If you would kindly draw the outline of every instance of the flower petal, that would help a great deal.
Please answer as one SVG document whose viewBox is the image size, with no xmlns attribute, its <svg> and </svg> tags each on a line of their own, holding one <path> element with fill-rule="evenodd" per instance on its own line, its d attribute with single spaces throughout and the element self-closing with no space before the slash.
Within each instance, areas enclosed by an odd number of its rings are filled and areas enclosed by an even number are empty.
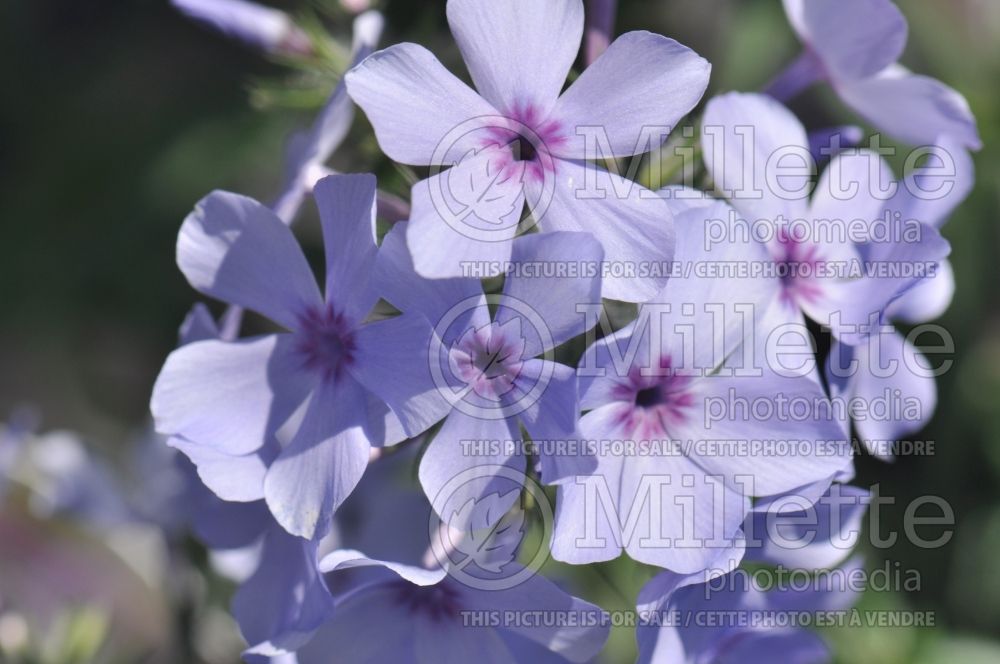
<svg viewBox="0 0 1000 664">
<path fill-rule="evenodd" d="M 855 417 L 854 422 L 858 435 L 871 453 L 881 458 L 892 458 L 891 445 L 900 438 L 920 431 L 932 417 L 937 404 L 937 392 L 933 371 L 927 359 L 897 331 L 870 336 L 868 343 L 854 347 L 855 373 L 849 378 L 847 398 L 863 406 L 864 419 Z"/>
<path fill-rule="evenodd" d="M 369 278 L 376 257 L 375 226 L 376 178 L 370 174 L 329 176 L 319 181 L 313 190 L 322 223 L 326 260 L 326 300 L 343 308 L 352 320 L 362 320 L 378 300 Z"/>
<path fill-rule="evenodd" d="M 232 193 L 217 191 L 202 199 L 181 226 L 177 244 L 177 263 L 192 287 L 205 294 L 228 303 L 246 307 L 264 315 L 293 331 L 303 310 L 320 305 L 322 300 L 313 275 L 298 243 L 288 228 L 268 208 L 249 198 Z"/>
<path fill-rule="evenodd" d="M 602 246 L 607 269 L 602 284 L 602 297 L 630 302 L 644 302 L 656 295 L 666 283 L 674 250 L 673 217 L 666 202 L 654 193 L 635 183 L 591 164 L 557 159 L 555 166 L 555 184 L 550 203 L 544 209 L 538 206 L 532 207 L 542 231 L 561 231 L 586 232 L 592 234 Z M 544 192 L 538 191 L 539 183 L 529 183 L 536 192 L 529 191 L 529 200 L 541 201 Z"/>
<path fill-rule="evenodd" d="M 895 183 L 895 178 L 887 162 L 877 153 L 865 149 L 850 153 L 841 153 L 833 157 L 818 181 L 813 193 L 807 219 L 814 224 L 830 222 L 833 227 L 829 233 L 816 232 L 810 240 L 817 243 L 826 238 L 841 238 L 847 244 L 852 241 L 845 232 L 852 221 L 861 220 L 869 227 L 879 218 L 889 196 L 891 184 Z"/>
<path fill-rule="evenodd" d="M 370 445 L 364 432 L 366 397 L 364 389 L 347 376 L 335 386 L 326 383 L 315 392 L 297 433 L 271 466 L 265 478 L 265 498 L 274 517 L 289 533 L 309 539 L 323 536 L 329 531 L 336 508 L 348 497 L 360 480 L 369 461 Z"/>
<path fill-rule="evenodd" d="M 701 372 L 711 372 L 736 351 L 753 328 L 755 314 L 762 312 L 779 296 L 780 280 L 754 269 L 771 261 L 767 248 L 753 237 L 750 227 L 737 220 L 735 211 L 723 201 L 712 201 L 710 205 L 690 209 L 675 218 L 677 246 L 674 262 L 674 275 L 654 302 L 667 308 L 663 317 L 662 339 L 651 340 L 654 348 L 672 351 L 675 369 L 686 368 Z M 677 352 L 681 347 L 686 351 L 683 358 Z M 646 308 L 655 308 L 651 302 Z"/>
<path fill-rule="evenodd" d="M 290 336 L 281 334 L 254 338 L 233 342 L 209 340 L 186 345 L 174 351 L 167 359 L 153 389 L 151 408 L 157 431 L 165 435 L 182 437 L 193 444 L 202 445 L 235 457 L 259 450 L 305 399 L 314 384 L 312 377 L 300 370 L 300 361 Z"/>
<path fill-rule="evenodd" d="M 198 476 L 208 489 L 224 501 L 249 502 L 263 499 L 263 483 L 269 461 L 273 454 L 254 453 L 238 456 L 229 455 L 207 446 L 192 443 L 180 437 L 175 436 L 167 440 L 169 445 L 183 453 L 196 467 Z"/>
<path fill-rule="evenodd" d="M 367 324 L 355 333 L 355 364 L 350 369 L 355 378 L 368 390 L 386 402 L 401 422 L 407 434 L 412 437 L 426 430 L 449 412 L 450 406 L 435 383 L 431 368 L 431 352 L 441 344 L 432 340 L 434 332 L 426 319 L 420 313 L 409 313 L 396 317 Z"/>
<path fill-rule="evenodd" d="M 836 89 L 844 101 L 881 131 L 913 145 L 932 145 L 942 136 L 949 136 L 971 150 L 979 150 L 982 146 L 976 121 L 966 99 L 956 90 L 933 78 L 914 74 L 900 66 L 893 66 L 868 79 L 838 83 Z"/>
<path fill-rule="evenodd" d="M 593 459 L 581 450 L 568 446 L 577 444 L 581 440 L 576 428 L 580 411 L 576 371 L 572 367 L 542 360 L 529 360 L 522 365 L 521 373 L 515 385 L 519 386 L 522 381 L 544 383 L 544 388 L 537 400 L 519 415 L 533 442 L 539 445 L 538 454 L 542 478 L 545 483 L 551 484 L 572 476 L 586 474 L 594 469 Z M 570 444 L 563 448 L 559 446 L 564 442 Z"/>
<path fill-rule="evenodd" d="M 412 212 L 405 236 L 417 273 L 426 278 L 485 277 L 498 275 L 510 260 L 511 242 L 517 233 L 524 206 L 524 193 L 519 176 L 508 178 L 494 175 L 492 170 L 498 158 L 498 149 L 489 148 L 471 154 L 454 167 L 415 184 L 412 190 Z M 501 206 L 483 209 L 482 202 L 501 201 Z"/>
<path fill-rule="evenodd" d="M 249 652 L 262 655 L 275 655 L 285 652 L 292 652 L 305 643 L 333 611 L 334 602 L 318 569 L 317 544 L 290 535 L 275 524 L 265 533 L 259 566 L 251 577 L 242 584 L 233 597 L 232 610 L 243 635 L 251 647 Z"/>
<path fill-rule="evenodd" d="M 908 29 L 904 16 L 890 0 L 784 0 L 786 12 L 793 27 L 804 42 L 821 57 L 825 66 L 835 78 L 857 79 L 873 75 L 898 60 L 906 44 Z"/>
<path fill-rule="evenodd" d="M 975 183 L 975 166 L 971 157 L 965 148 L 951 137 L 943 136 L 930 150 L 929 158 L 923 165 L 908 173 L 896 197 L 889 201 L 888 207 L 900 213 L 904 219 L 913 219 L 940 229 L 959 205 L 967 198 Z"/>
<path fill-rule="evenodd" d="M 333 653 L 338 653 L 353 664 L 382 664 L 387 661 L 402 664 L 420 664 L 414 655 L 415 641 L 415 623 L 409 607 L 399 600 L 399 589 L 387 583 L 369 585 L 338 600 L 336 610 L 331 618 L 323 624 L 312 640 L 297 651 L 298 664 L 330 664 Z"/>
<path fill-rule="evenodd" d="M 549 117 L 561 126 L 566 141 L 552 147 L 553 154 L 562 158 L 591 159 L 628 156 L 644 153 L 661 145 L 671 129 L 699 103 L 708 85 L 712 65 L 692 50 L 671 39 L 645 31 L 625 33 L 614 41 L 603 55 L 582 73 L 558 100 Z M 581 132 L 583 127 L 596 128 L 606 133 L 612 154 L 594 154 L 594 147 Z"/>
<path fill-rule="evenodd" d="M 551 232 L 526 235 L 514 240 L 511 261 L 522 269 L 507 277 L 495 319 L 501 325 L 517 317 L 522 319 L 521 332 L 525 340 L 524 358 L 532 358 L 552 349 L 586 331 L 589 317 L 579 308 L 583 305 L 598 305 L 601 301 L 601 268 L 604 252 L 594 236 L 582 233 Z"/>
<path fill-rule="evenodd" d="M 953 269 L 949 260 L 942 260 L 937 267 L 937 273 L 932 277 L 926 277 L 889 305 L 885 316 L 891 320 L 915 324 L 929 322 L 942 316 L 952 303 L 956 287 Z"/>
<path fill-rule="evenodd" d="M 391 304 L 404 313 L 421 313 L 436 328 L 440 323 L 443 329 L 435 329 L 446 345 L 454 342 L 456 335 L 464 332 L 470 327 L 480 328 L 490 323 L 490 315 L 480 281 L 474 278 L 426 279 L 416 273 L 410 253 L 406 245 L 406 233 L 410 222 L 400 222 L 386 235 L 380 247 L 372 280 L 378 293 Z M 450 322 L 445 320 L 449 313 L 456 319 Z"/>
<path fill-rule="evenodd" d="M 806 132 L 800 121 L 787 108 L 768 96 L 757 94 L 730 93 L 713 98 L 707 105 L 702 126 L 702 140 L 705 164 L 716 185 L 739 211 L 752 223 L 762 219 L 775 220 L 781 214 L 788 220 L 804 217 L 811 176 L 802 165 L 813 164 Z M 789 173 L 777 177 L 779 165 L 786 166 Z"/>
<path fill-rule="evenodd" d="M 755 543 L 748 546 L 746 560 L 778 565 L 791 569 L 833 569 L 846 559 L 860 538 L 862 521 L 869 502 L 869 491 L 857 487 L 834 485 L 816 504 L 796 511 L 775 509 L 777 504 L 768 511 L 755 510 L 744 527 L 744 533 Z M 800 497 L 792 495 L 792 501 L 800 501 Z M 806 499 L 797 504 L 802 506 Z"/>
<path fill-rule="evenodd" d="M 480 146 L 474 131 L 451 134 L 468 122 L 480 118 L 497 117 L 497 111 L 486 101 L 446 69 L 429 50 L 414 44 L 402 43 L 374 53 L 345 75 L 348 92 L 357 105 L 363 109 L 374 128 L 380 147 L 389 157 L 398 162 L 415 165 L 445 164 L 447 155 L 454 157 Z M 444 140 L 451 142 L 449 134 L 455 136 L 454 144 L 441 146 Z"/>
<path fill-rule="evenodd" d="M 760 368 L 764 375 L 734 377 L 712 376 L 696 381 L 698 406 L 691 409 L 701 417 L 686 422 L 675 436 L 686 441 L 705 441 L 714 443 L 699 454 L 697 446 L 691 459 L 709 473 L 721 476 L 750 495 L 764 496 L 787 492 L 800 486 L 829 477 L 851 464 L 852 449 L 821 386 L 807 376 L 781 377 L 765 366 Z M 769 449 L 780 449 L 784 444 L 789 453 L 775 454 Z"/>
<path fill-rule="evenodd" d="M 635 560 L 687 574 L 703 570 L 724 550 L 729 550 L 749 507 L 749 500 L 710 475 L 681 454 L 641 455 L 619 452 L 609 447 L 597 455 L 597 468 L 591 475 L 560 484 L 551 550 L 553 557 L 560 561 L 579 564 L 615 559 L 624 550 Z M 615 404 L 591 411 L 580 420 L 580 429 L 585 441 L 628 441 L 630 434 L 622 425 L 627 417 L 627 406 Z"/>
<path fill-rule="evenodd" d="M 510 114 L 517 108 L 533 108 L 542 118 L 548 113 L 563 87 L 570 69 L 577 56 L 582 38 L 584 21 L 583 3 L 579 0 L 493 0 L 489 2 L 474 0 L 448 0 L 447 11 L 449 24 L 478 90 L 495 108 Z"/>
<path fill-rule="evenodd" d="M 938 265 L 950 254 L 950 245 L 933 226 L 921 225 L 917 236 L 899 235 L 900 241 L 874 241 L 863 247 L 866 252 L 863 277 L 828 287 L 821 307 L 814 307 L 808 313 L 816 322 L 830 327 L 833 334 L 841 341 L 852 344 L 863 343 L 866 337 L 876 332 L 872 327 L 881 323 L 889 306 L 925 280 L 934 276 Z"/>
<path fill-rule="evenodd" d="M 520 495 L 519 487 L 510 477 L 501 476 L 503 467 L 519 472 L 524 472 L 525 461 L 518 446 L 522 441 L 515 424 L 503 419 L 473 416 L 456 409 L 445 420 L 443 425 L 425 451 L 419 466 L 419 480 L 436 513 L 451 527 L 461 532 L 471 527 L 463 510 L 471 500 L 474 506 L 494 495 L 498 506 L 491 511 L 490 524 L 503 516 Z"/>
<path fill-rule="evenodd" d="M 513 587 L 488 591 L 463 588 L 460 601 L 464 609 L 476 612 L 511 611 L 541 611 L 551 615 L 565 616 L 565 620 L 555 621 L 541 621 L 536 624 L 513 624 L 507 629 L 542 645 L 572 662 L 585 662 L 596 656 L 608 638 L 609 630 L 605 613 L 600 607 L 568 594 L 551 581 L 540 575 L 532 575 L 524 582 Z"/>
</svg>

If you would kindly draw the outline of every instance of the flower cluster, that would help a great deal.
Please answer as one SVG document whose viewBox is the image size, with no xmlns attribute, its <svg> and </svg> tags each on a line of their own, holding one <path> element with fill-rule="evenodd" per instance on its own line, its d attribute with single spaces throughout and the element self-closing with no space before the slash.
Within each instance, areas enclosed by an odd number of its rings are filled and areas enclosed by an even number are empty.
<svg viewBox="0 0 1000 664">
<path fill-rule="evenodd" d="M 353 62 L 311 131 L 295 145 L 286 191 L 272 207 L 235 193 L 212 192 L 182 222 L 176 262 L 193 289 L 230 307 L 218 321 L 198 307 L 156 381 L 151 404 L 156 430 L 191 461 L 210 492 L 196 530 L 214 551 L 256 546 L 254 568 L 232 601 L 250 661 L 347 662 L 591 661 L 604 646 L 613 616 L 538 573 L 548 558 L 579 566 L 626 556 L 658 570 L 637 597 L 635 626 L 640 662 L 821 661 L 828 655 L 818 636 L 762 615 L 846 609 L 856 594 L 819 576 L 808 590 L 741 586 L 742 562 L 850 572 L 868 494 L 852 487 L 855 436 L 872 455 L 891 456 L 893 442 L 923 427 L 935 405 L 934 372 L 913 342 L 890 324 L 930 322 L 948 306 L 954 286 L 940 227 L 968 192 L 974 175 L 966 149 L 979 148 L 975 122 L 958 92 L 896 65 L 906 39 L 906 21 L 889 0 L 785 0 L 789 22 L 806 45 L 805 54 L 763 94 L 731 92 L 712 97 L 695 118 L 710 82 L 711 64 L 676 40 L 641 30 L 608 39 L 614 3 L 595 3 L 582 72 L 573 72 L 586 27 L 583 0 L 447 0 L 447 19 L 475 87 L 468 86 L 422 46 L 406 42 L 375 51 L 383 20 L 373 11 L 356 18 Z M 875 126 L 924 147 L 899 177 L 877 150 L 834 145 L 821 172 L 808 131 L 781 100 L 821 79 Z M 337 174 L 323 165 L 347 134 L 355 104 L 367 116 L 383 154 L 399 164 L 424 168 L 406 203 L 379 191 L 374 174 Z M 269 50 L 305 47 L 288 16 L 230 0 L 183 0 L 178 6 Z M 325 271 L 319 284 L 291 225 L 304 199 L 314 200 L 322 227 Z M 660 165 L 680 135 L 698 140 L 684 180 L 622 176 L 622 163 Z M 241 336 L 243 311 L 258 313 L 257 336 Z M 414 467 L 419 489 L 398 481 Z"/>
</svg>

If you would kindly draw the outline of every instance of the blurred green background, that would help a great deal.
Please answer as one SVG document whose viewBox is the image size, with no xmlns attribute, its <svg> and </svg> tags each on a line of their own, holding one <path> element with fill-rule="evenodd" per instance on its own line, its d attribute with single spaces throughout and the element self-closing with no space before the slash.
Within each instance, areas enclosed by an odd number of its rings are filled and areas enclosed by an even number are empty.
<svg viewBox="0 0 1000 664">
<path fill-rule="evenodd" d="M 0 7 L 0 44 L 3 102 L 0 106 L 0 218 L 3 224 L 0 293 L 0 420 L 22 403 L 37 406 L 44 427 L 79 430 L 114 458 L 144 423 L 151 384 L 194 297 L 174 265 L 174 243 L 179 224 L 196 200 L 212 189 L 225 188 L 268 201 L 280 191 L 286 134 L 307 123 L 331 81 L 309 94 L 269 94 L 285 85 L 308 86 L 318 83 L 187 21 L 161 0 L 6 0 Z M 920 573 L 920 592 L 868 593 L 862 606 L 934 611 L 936 629 L 855 629 L 828 633 L 841 662 L 1000 662 L 995 640 L 1000 624 L 1000 360 L 1000 193 L 1000 154 L 992 148 L 1000 142 L 1000 3 L 993 0 L 902 0 L 898 3 L 910 22 L 911 36 L 903 62 L 913 70 L 942 79 L 967 97 L 979 121 L 985 149 L 976 155 L 977 188 L 943 231 L 952 244 L 958 289 L 953 306 L 940 322 L 953 335 L 957 349 L 953 368 L 938 380 L 939 407 L 932 425 L 919 438 L 937 441 L 934 457 L 902 457 L 892 464 L 860 459 L 859 484 L 876 484 L 898 503 L 882 512 L 886 521 L 900 523 L 907 502 L 918 495 L 938 495 L 953 505 L 959 523 L 953 540 L 945 547 L 926 551 L 903 543 L 885 551 L 865 550 L 870 567 L 882 567 L 886 561 Z M 711 92 L 758 89 L 799 51 L 778 0 L 626 0 L 621 3 L 617 30 L 647 29 L 671 36 L 706 56 L 715 65 Z M 427 45 L 457 72 L 462 67 L 446 27 L 443 1 L 389 0 L 380 4 L 388 19 L 385 42 L 416 41 Z M 402 179 L 382 159 L 362 117 L 333 165 L 347 171 L 378 169 L 385 188 L 405 194 Z M 627 564 L 607 565 L 583 594 L 612 608 L 628 608 L 607 582 L 631 598 L 646 577 Z M 833 125 L 856 119 L 826 90 L 812 90 L 792 104 L 809 128 Z M 630 632 L 615 633 L 611 661 L 625 661 L 633 649 Z M 346 21 L 328 26 L 334 34 L 346 34 Z M 271 3 L 298 12 L 304 2 Z M 316 236 L 307 220 L 302 234 Z"/>
</svg>

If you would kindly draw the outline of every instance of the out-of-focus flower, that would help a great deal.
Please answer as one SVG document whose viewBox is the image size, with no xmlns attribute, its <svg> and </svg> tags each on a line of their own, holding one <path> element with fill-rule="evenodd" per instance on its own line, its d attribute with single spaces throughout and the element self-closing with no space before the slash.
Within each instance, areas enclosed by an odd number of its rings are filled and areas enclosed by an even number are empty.
<svg viewBox="0 0 1000 664">
<path fill-rule="evenodd" d="M 340 0 L 341 6 L 348 11 L 354 13 L 360 13 L 368 10 L 371 6 L 371 0 Z"/>
<path fill-rule="evenodd" d="M 777 502 L 749 517 L 744 530 L 755 539 L 744 544 L 746 560 L 780 566 L 773 576 L 774 587 L 762 589 L 763 583 L 745 570 L 729 571 L 739 560 L 739 550 L 722 556 L 718 566 L 708 572 L 685 576 L 666 571 L 653 578 L 640 592 L 638 603 L 641 621 L 636 631 L 640 664 L 694 664 L 702 662 L 740 662 L 768 664 L 776 661 L 809 664 L 829 661 L 830 651 L 816 633 L 793 626 L 811 613 L 845 611 L 857 600 L 863 570 L 857 557 L 843 563 L 860 532 L 860 524 L 867 502 L 867 491 L 835 485 L 814 506 L 802 505 L 800 499 L 776 509 Z M 798 568 L 816 573 L 807 584 L 787 573 Z"/>
<path fill-rule="evenodd" d="M 542 231 L 582 231 L 592 233 L 603 246 L 606 261 L 630 267 L 664 263 L 672 256 L 673 238 L 670 211 L 643 187 L 585 161 L 641 154 L 655 148 L 704 95 L 711 66 L 691 50 L 670 39 L 647 32 L 631 32 L 620 37 L 564 93 L 560 94 L 583 37 L 583 0 L 449 0 L 449 24 L 479 92 L 474 91 L 445 69 L 429 51 L 415 44 L 400 44 L 376 53 L 346 75 L 348 92 L 370 119 L 383 152 L 398 162 L 416 165 L 461 165 L 416 184 L 407 240 L 418 273 L 431 279 L 462 276 L 462 261 L 482 261 L 496 275 L 508 260 L 526 201 Z M 623 277 L 616 272 L 603 281 L 605 297 L 636 302 L 648 300 L 665 284 L 666 276 Z M 479 201 L 502 197 L 504 209 L 468 205 L 468 199 Z M 455 219 L 452 208 L 458 205 L 473 212 Z M 472 182 L 472 196 L 460 195 Z"/>
<path fill-rule="evenodd" d="M 935 377 L 937 372 L 933 365 L 908 338 L 887 323 L 866 340 L 852 349 L 835 343 L 828 358 L 827 381 L 833 396 L 846 402 L 864 404 L 869 407 L 854 412 L 853 422 L 859 437 L 870 453 L 881 458 L 892 458 L 893 442 L 924 428 L 934 413 L 937 401 Z M 941 228 L 956 207 L 966 198 L 974 183 L 974 165 L 966 150 L 955 140 L 943 137 L 929 154 L 927 163 L 908 174 L 896 194 L 885 205 L 886 213 L 907 220 L 917 220 L 936 229 Z M 949 307 L 955 288 L 954 275 L 949 261 L 942 257 L 934 274 L 913 285 L 890 304 L 885 313 L 885 319 L 924 324 L 938 317 Z M 872 411 L 877 406 L 881 412 Z"/>
<path fill-rule="evenodd" d="M 597 60 L 607 49 L 611 42 L 614 27 L 615 15 L 617 8 L 617 0 L 587 0 L 586 7 L 586 24 L 583 55 L 585 64 L 588 66 Z"/>
<path fill-rule="evenodd" d="M 293 136 L 289 148 L 285 188 L 271 209 L 287 224 L 291 224 L 297 215 L 307 194 L 311 192 L 316 182 L 331 173 L 324 165 L 342 143 L 350 128 L 354 118 L 354 107 L 347 93 L 345 84 L 342 78 L 308 131 Z M 381 38 L 384 25 L 384 17 L 378 11 L 369 11 L 357 17 L 353 23 L 352 68 L 371 54 Z"/>
<path fill-rule="evenodd" d="M 307 54 L 313 51 L 311 41 L 305 32 L 297 26 L 289 15 L 282 11 L 245 0 L 170 0 L 176 8 L 191 18 L 208 25 L 233 38 L 269 53 L 282 54 Z"/>
<path fill-rule="evenodd" d="M 980 149 L 981 143 L 975 119 L 964 96 L 940 81 L 913 73 L 897 63 L 905 47 L 908 29 L 904 16 L 890 0 L 784 0 L 785 9 L 791 24 L 806 48 L 802 56 L 770 86 L 769 92 L 784 101 L 818 80 L 826 80 L 844 102 L 882 131 L 915 145 L 930 145 L 942 135 L 948 136 L 970 149 Z"/>
<path fill-rule="evenodd" d="M 272 443 L 282 429 L 283 446 L 262 477 L 259 463 L 243 478 L 232 468 L 229 482 L 246 484 L 242 501 L 265 498 L 276 518 L 290 533 L 313 539 L 327 533 L 334 510 L 355 488 L 368 462 L 370 445 L 394 444 L 429 427 L 443 416 L 425 358 L 433 330 L 419 313 L 375 322 L 363 322 L 378 298 L 369 277 L 376 255 L 374 228 L 375 178 L 368 175 L 326 177 L 314 188 L 326 245 L 326 295 L 322 296 L 301 249 L 288 227 L 263 205 L 242 196 L 217 191 L 205 198 L 183 224 L 178 241 L 178 264 L 190 283 L 202 293 L 256 311 L 291 331 L 232 342 L 209 340 L 183 346 L 170 355 L 155 385 L 151 406 L 158 432 L 230 457 L 249 455 Z"/>
<path fill-rule="evenodd" d="M 903 219 L 914 219 L 938 229 L 942 228 L 956 208 L 967 198 L 975 183 L 975 166 L 968 152 L 956 141 L 947 137 L 942 137 L 929 152 L 927 163 L 906 175 L 906 180 L 894 197 L 887 202 L 886 209 L 891 214 L 897 214 Z M 954 275 L 949 260 L 941 259 L 936 276 L 920 281 L 891 304 L 887 312 L 887 318 L 912 323 L 928 322 L 941 316 L 950 304 L 955 291 Z"/>
</svg>

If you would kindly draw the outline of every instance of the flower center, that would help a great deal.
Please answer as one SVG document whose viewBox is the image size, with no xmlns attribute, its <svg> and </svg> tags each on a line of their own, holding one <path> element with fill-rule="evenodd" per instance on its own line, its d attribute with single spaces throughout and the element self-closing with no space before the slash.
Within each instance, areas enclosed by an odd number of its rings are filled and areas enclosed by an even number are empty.
<svg viewBox="0 0 1000 664">
<path fill-rule="evenodd" d="M 815 245 L 795 239 L 786 229 L 780 229 L 777 235 L 777 245 L 775 253 L 775 259 L 778 265 L 778 275 L 782 285 L 782 299 L 787 303 L 813 301 L 820 295 L 820 290 L 813 280 L 819 277 L 817 273 L 821 268 L 823 261 L 818 254 L 818 249 Z"/>
<path fill-rule="evenodd" d="M 644 408 L 649 408 L 661 404 L 663 400 L 660 389 L 657 386 L 640 389 L 636 395 L 635 400 L 635 405 Z"/>
<path fill-rule="evenodd" d="M 534 161 L 538 155 L 537 151 L 531 140 L 523 136 L 519 135 L 515 141 L 511 145 L 515 160 L 529 162 Z"/>
<path fill-rule="evenodd" d="M 410 611 L 421 614 L 435 621 L 440 622 L 458 617 L 459 612 L 458 593 L 444 582 L 431 586 L 417 586 L 407 581 L 401 580 L 391 582 L 399 603 L 407 607 Z"/>
<path fill-rule="evenodd" d="M 351 325 L 343 314 L 336 311 L 331 303 L 323 307 L 309 310 L 301 316 L 296 347 L 306 367 L 321 374 L 324 380 L 335 381 L 339 379 L 345 368 L 353 362 L 356 347 Z"/>
<path fill-rule="evenodd" d="M 666 357 L 660 360 L 660 370 L 653 375 L 648 375 L 636 366 L 631 369 L 625 383 L 616 388 L 617 398 L 631 403 L 631 407 L 623 411 L 622 424 L 640 440 L 669 437 L 671 430 L 688 420 L 690 408 L 694 405 L 694 397 L 690 390 L 691 377 L 678 374 L 672 371 L 670 358 Z"/>
<path fill-rule="evenodd" d="M 491 400 L 495 400 L 510 392 L 521 371 L 525 342 L 502 324 L 495 323 L 479 328 L 471 328 L 465 332 L 453 347 L 451 356 L 455 375 L 477 395 Z"/>
<path fill-rule="evenodd" d="M 555 161 L 550 152 L 565 142 L 563 127 L 558 121 L 546 119 L 535 105 L 528 103 L 520 103 L 513 106 L 505 115 L 505 119 L 489 130 L 483 145 L 496 145 L 508 148 L 510 156 L 510 164 L 523 164 L 525 175 L 539 181 L 543 179 L 546 172 L 553 172 L 555 168 Z"/>
</svg>

